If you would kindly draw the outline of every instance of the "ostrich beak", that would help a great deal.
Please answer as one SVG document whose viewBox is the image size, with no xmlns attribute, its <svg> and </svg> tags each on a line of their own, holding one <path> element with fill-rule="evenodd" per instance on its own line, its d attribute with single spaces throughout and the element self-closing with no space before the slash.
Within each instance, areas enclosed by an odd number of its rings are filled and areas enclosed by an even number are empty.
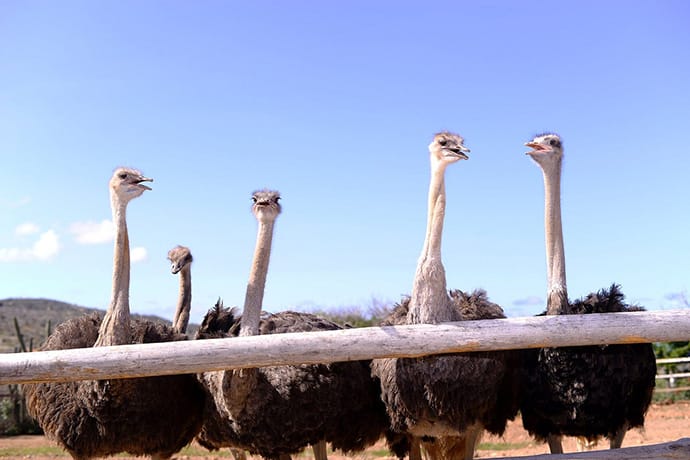
<svg viewBox="0 0 690 460">
<path fill-rule="evenodd" d="M 469 158 L 467 154 L 468 153 L 470 152 L 470 149 L 463 145 L 460 145 L 454 148 L 446 148 L 455 155 L 464 160 L 468 160 Z"/>
<path fill-rule="evenodd" d="M 146 190 L 153 190 L 148 186 L 142 183 L 145 182 L 153 182 L 153 179 L 142 176 L 141 176 L 135 180 L 137 181 L 134 181 L 134 184 Z"/>
<path fill-rule="evenodd" d="M 524 145 L 534 150 L 525 153 L 528 155 L 533 153 L 547 150 L 547 148 L 540 144 L 535 142 L 526 142 Z"/>
</svg>

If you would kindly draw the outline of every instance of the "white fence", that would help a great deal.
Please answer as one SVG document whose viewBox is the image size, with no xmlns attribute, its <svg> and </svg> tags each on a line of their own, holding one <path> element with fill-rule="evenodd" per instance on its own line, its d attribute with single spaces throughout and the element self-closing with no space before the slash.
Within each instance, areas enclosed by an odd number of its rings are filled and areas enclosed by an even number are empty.
<svg viewBox="0 0 690 460">
<path fill-rule="evenodd" d="M 665 393 L 690 391 L 690 387 L 686 384 L 682 384 L 679 386 L 676 380 L 681 379 L 686 379 L 690 378 L 690 372 L 681 372 L 679 373 L 657 373 L 656 378 L 658 380 L 668 380 L 668 387 L 662 388 L 658 387 L 654 390 L 658 393 Z M 683 358 L 669 358 L 657 359 L 656 363 L 658 368 L 661 366 L 686 363 L 690 363 L 690 357 L 685 357 Z"/>
</svg>

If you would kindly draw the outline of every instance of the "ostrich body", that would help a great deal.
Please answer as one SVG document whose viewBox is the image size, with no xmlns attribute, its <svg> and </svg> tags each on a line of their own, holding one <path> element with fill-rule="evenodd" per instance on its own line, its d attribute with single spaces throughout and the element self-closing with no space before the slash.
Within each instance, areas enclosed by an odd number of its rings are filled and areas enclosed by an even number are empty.
<svg viewBox="0 0 690 460">
<path fill-rule="evenodd" d="M 546 348 L 530 351 L 527 366 L 525 391 L 521 409 L 524 428 L 538 440 L 548 441 L 552 453 L 562 453 L 561 435 L 577 436 L 591 442 L 602 436 L 609 439 L 611 448 L 620 448 L 627 429 L 643 426 L 645 414 L 650 403 L 655 382 L 656 367 L 652 344 L 635 344 L 555 348 Z M 548 287 L 546 315 L 609 313 L 644 310 L 639 307 L 627 305 L 617 284 L 571 303 L 568 300 L 560 203 L 560 181 L 563 147 L 558 134 L 545 133 L 525 144 L 534 150 L 526 153 L 542 168 L 545 187 L 545 225 Z"/>
<path fill-rule="evenodd" d="M 180 274 L 180 282 L 178 302 L 172 324 L 173 328 L 176 332 L 184 334 L 187 328 L 190 316 L 192 291 L 191 290 L 191 266 L 193 258 L 189 248 L 179 245 L 168 252 L 168 259 L 171 263 L 171 274 Z"/>
<path fill-rule="evenodd" d="M 380 438 L 388 423 L 379 396 L 378 383 L 370 377 L 369 361 L 357 361 L 313 365 L 279 366 L 205 373 L 200 377 L 209 395 L 204 422 L 198 441 L 209 449 L 228 447 L 241 448 L 268 458 L 284 458 L 300 451 L 309 445 L 322 446 L 324 441 L 332 443 L 333 448 L 349 452 L 362 450 Z M 261 307 L 271 246 L 273 225 L 280 211 L 278 192 L 261 191 L 255 193 L 253 211 L 259 223 L 257 243 L 241 319 L 219 304 L 207 314 L 202 323 L 198 338 L 233 337 L 239 335 L 269 334 L 342 329 L 336 324 L 311 314 L 286 311 L 275 314 L 261 314 Z"/>
<path fill-rule="evenodd" d="M 160 377 L 32 384 L 25 386 L 29 413 L 35 418 L 48 437 L 54 439 L 76 459 L 107 456 L 126 451 L 133 455 L 149 455 L 155 458 L 168 458 L 189 443 L 200 429 L 203 404 L 203 392 L 193 374 Z M 99 346 L 184 340 L 185 336 L 176 333 L 164 324 L 145 321 L 130 321 L 129 306 L 129 246 L 125 213 L 128 202 L 150 189 L 142 182 L 151 181 L 136 170 L 121 168 L 116 170 L 110 182 L 111 200 L 116 231 L 115 244 L 112 300 L 102 321 L 96 314 L 67 321 L 59 325 L 43 346 L 42 350 L 53 350 Z"/>
<path fill-rule="evenodd" d="M 380 379 L 383 399 L 390 419 L 393 432 L 412 440 L 411 445 L 421 438 L 425 448 L 432 458 L 472 458 L 476 442 L 484 429 L 502 435 L 508 420 L 516 417 L 518 405 L 518 361 L 516 352 L 484 352 L 428 356 L 419 358 L 379 359 L 373 361 L 371 372 Z M 389 324 L 415 324 L 504 317 L 501 308 L 488 301 L 484 292 L 478 291 L 471 295 L 456 291 L 449 295 L 441 258 L 441 240 L 445 206 L 444 174 L 446 166 L 466 157 L 462 137 L 444 131 L 436 135 L 429 147 L 431 158 L 431 178 L 426 237 L 418 264 L 410 298 L 399 305 L 384 323 Z M 389 433 L 389 443 L 397 438 Z"/>
</svg>

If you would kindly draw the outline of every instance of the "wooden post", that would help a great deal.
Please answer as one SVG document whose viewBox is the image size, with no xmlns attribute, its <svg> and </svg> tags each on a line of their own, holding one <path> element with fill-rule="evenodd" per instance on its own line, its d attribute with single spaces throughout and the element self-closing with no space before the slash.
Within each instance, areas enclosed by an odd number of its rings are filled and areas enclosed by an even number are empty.
<svg viewBox="0 0 690 460">
<path fill-rule="evenodd" d="M 25 344 L 23 335 L 20 328 L 18 321 L 16 317 L 14 317 L 13 320 L 16 334 L 20 347 L 21 352 L 26 352 L 31 350 L 28 350 Z"/>
</svg>

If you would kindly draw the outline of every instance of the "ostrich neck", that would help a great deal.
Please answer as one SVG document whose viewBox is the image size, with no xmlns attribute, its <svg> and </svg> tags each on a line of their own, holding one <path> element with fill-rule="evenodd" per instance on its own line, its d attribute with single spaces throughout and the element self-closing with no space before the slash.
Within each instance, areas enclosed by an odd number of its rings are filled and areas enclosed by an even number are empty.
<svg viewBox="0 0 690 460">
<path fill-rule="evenodd" d="M 129 296 L 130 272 L 130 252 L 126 219 L 126 204 L 121 204 L 112 198 L 113 219 L 115 230 L 114 261 L 111 302 L 101 324 L 97 340 L 94 346 L 103 346 L 127 344 L 131 342 Z"/>
<path fill-rule="evenodd" d="M 445 171 L 445 164 L 432 165 L 432 169 L 428 200 L 428 210 L 426 234 L 422 252 L 419 258 L 412 289 L 409 309 L 406 321 L 411 324 L 432 323 L 457 320 L 457 315 L 452 307 L 450 299 L 447 293 L 445 273 L 441 258 L 441 244 L 446 201 L 444 177 Z"/>
<path fill-rule="evenodd" d="M 444 174 L 446 169 L 440 166 L 432 171 L 428 196 L 428 210 L 426 234 L 421 256 L 420 260 L 436 258 L 440 261 L 441 255 L 441 250 L 442 236 L 446 202 L 445 185 Z"/>
<path fill-rule="evenodd" d="M 189 320 L 191 305 L 191 298 L 192 294 L 191 289 L 191 266 L 187 263 L 180 272 L 180 288 L 179 292 L 178 303 L 173 322 L 173 328 L 180 333 L 186 333 L 186 331 Z"/>
<path fill-rule="evenodd" d="M 270 255 L 274 222 L 273 220 L 259 220 L 257 239 L 253 260 L 246 292 L 239 336 L 259 335 L 259 324 Z M 247 402 L 250 395 L 256 388 L 259 370 L 255 368 L 248 369 L 237 369 L 224 372 L 222 382 L 224 393 L 225 405 L 232 417 L 237 417 L 245 411 Z"/>
<path fill-rule="evenodd" d="M 266 221 L 260 220 L 258 230 L 256 246 L 245 297 L 244 308 L 241 321 L 240 336 L 259 335 L 259 324 L 270 255 L 273 231 L 274 221 L 270 219 Z"/>
<path fill-rule="evenodd" d="M 566 279 L 564 247 L 561 214 L 560 182 L 561 176 L 561 164 L 560 160 L 555 164 L 544 167 L 545 201 L 545 233 L 547 268 L 548 286 L 547 314 L 563 314 L 568 312 L 567 288 Z"/>
</svg>

